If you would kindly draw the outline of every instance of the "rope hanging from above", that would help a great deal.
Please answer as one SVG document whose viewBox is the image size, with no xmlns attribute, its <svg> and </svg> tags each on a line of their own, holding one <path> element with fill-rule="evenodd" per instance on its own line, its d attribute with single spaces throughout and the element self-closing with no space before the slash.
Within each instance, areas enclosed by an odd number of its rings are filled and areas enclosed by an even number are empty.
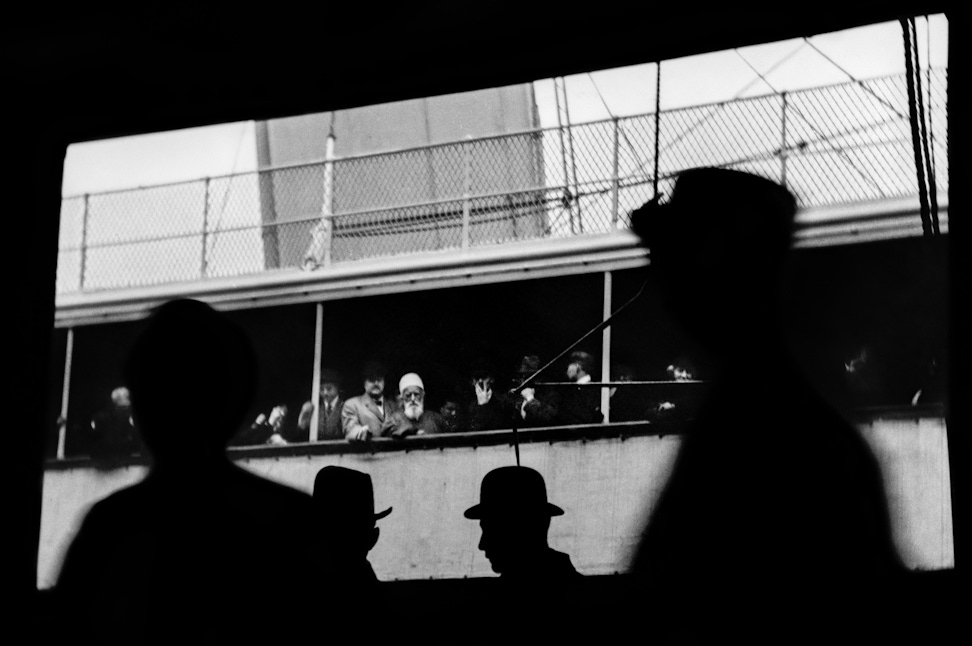
<svg viewBox="0 0 972 646">
<path fill-rule="evenodd" d="M 914 17 L 900 20 L 903 31 L 907 87 L 913 147 L 919 194 L 920 212 L 923 234 L 927 236 L 938 235 L 939 231 L 937 212 L 937 196 L 929 165 L 930 153 L 927 142 L 927 133 L 924 128 L 924 110 L 920 84 L 920 64 L 918 60 L 918 52 Z M 929 205 L 930 197 L 934 204 L 933 208 Z M 931 216 L 934 209 L 934 218 Z"/>
</svg>

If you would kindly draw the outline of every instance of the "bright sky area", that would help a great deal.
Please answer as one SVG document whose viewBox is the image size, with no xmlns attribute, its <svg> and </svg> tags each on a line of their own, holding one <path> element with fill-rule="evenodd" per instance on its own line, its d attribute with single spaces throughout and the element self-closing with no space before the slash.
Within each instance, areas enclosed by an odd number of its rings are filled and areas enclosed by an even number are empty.
<svg viewBox="0 0 972 646">
<path fill-rule="evenodd" d="M 902 73 L 905 68 L 902 29 L 897 21 L 838 32 L 665 61 L 661 65 L 661 110 L 818 86 Z M 251 171 L 257 168 L 253 121 L 248 121 L 70 145 L 65 160 L 62 194 L 66 196 Z M 650 113 L 655 110 L 656 64 L 645 64 L 565 77 L 571 124 L 620 116 Z M 916 20 L 920 66 L 947 67 L 947 21 L 942 14 Z M 536 99 L 542 128 L 558 125 L 552 78 L 534 82 Z"/>
</svg>

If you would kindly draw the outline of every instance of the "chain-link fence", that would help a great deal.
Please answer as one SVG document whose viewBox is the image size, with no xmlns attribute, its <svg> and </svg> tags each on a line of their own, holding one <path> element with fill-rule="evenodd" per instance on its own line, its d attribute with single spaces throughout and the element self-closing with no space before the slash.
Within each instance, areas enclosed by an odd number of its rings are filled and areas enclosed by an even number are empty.
<svg viewBox="0 0 972 646">
<path fill-rule="evenodd" d="M 472 247 L 522 240 L 603 233 L 628 226 L 627 214 L 653 196 L 656 170 L 659 193 L 667 195 L 678 172 L 696 166 L 721 166 L 755 172 L 788 185 L 803 208 L 918 195 L 905 79 L 903 75 L 661 112 L 657 122 L 653 114 L 464 141 L 166 185 L 64 198 L 62 205 L 57 289 L 59 293 L 123 288 L 299 268 L 325 270 L 331 264 L 374 257 Z M 946 70 L 938 68 L 925 77 L 925 104 L 939 196 L 947 194 Z"/>
</svg>

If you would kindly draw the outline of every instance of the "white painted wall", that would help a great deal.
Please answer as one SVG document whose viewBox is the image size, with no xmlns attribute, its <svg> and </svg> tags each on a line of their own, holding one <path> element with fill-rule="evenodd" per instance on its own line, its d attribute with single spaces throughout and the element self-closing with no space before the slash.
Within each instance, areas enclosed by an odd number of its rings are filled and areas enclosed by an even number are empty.
<svg viewBox="0 0 972 646">
<path fill-rule="evenodd" d="M 332 463 L 369 473 L 374 481 L 376 510 L 394 506 L 393 513 L 378 523 L 382 536 L 369 558 L 381 580 L 492 576 L 489 564 L 477 547 L 480 536 L 478 522 L 465 519 L 462 511 L 478 501 L 480 479 L 491 469 L 515 463 L 512 447 L 502 445 L 358 454 L 265 457 L 243 460 L 240 464 L 251 471 L 310 493 L 317 470 Z M 550 546 L 569 554 L 578 570 L 585 574 L 608 574 L 625 570 L 640 533 L 670 473 L 681 440 L 678 436 L 522 444 L 521 464 L 538 469 L 546 478 L 549 500 L 565 509 L 565 515 L 551 520 Z M 859 426 L 882 466 L 892 514 L 895 542 L 906 564 L 911 568 L 934 569 L 954 567 L 947 446 L 944 419 L 879 420 Z M 61 556 L 89 505 L 118 489 L 138 481 L 145 473 L 144 467 L 129 467 L 110 472 L 80 468 L 48 469 L 45 474 L 37 586 L 45 589 L 55 583 Z"/>
</svg>

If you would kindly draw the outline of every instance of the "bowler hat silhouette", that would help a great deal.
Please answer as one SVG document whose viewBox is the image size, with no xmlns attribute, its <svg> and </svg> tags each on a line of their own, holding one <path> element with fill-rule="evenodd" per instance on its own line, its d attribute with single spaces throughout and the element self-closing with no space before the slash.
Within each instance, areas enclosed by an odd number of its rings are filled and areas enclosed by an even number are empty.
<svg viewBox="0 0 972 646">
<path fill-rule="evenodd" d="M 495 469 L 486 474 L 481 484 L 480 503 L 466 510 L 464 516 L 470 519 L 480 519 L 487 517 L 520 515 L 525 516 L 545 516 L 549 517 L 563 515 L 564 511 L 559 507 L 548 502 L 544 479 L 540 473 L 528 467 L 516 466 L 508 466 Z"/>
<path fill-rule="evenodd" d="M 374 498 L 372 481 L 370 475 L 359 471 L 337 466 L 326 466 L 317 473 L 314 484 L 313 497 L 315 506 L 319 514 L 324 516 L 333 523 L 371 524 L 391 513 L 392 507 L 378 513 L 374 513 Z"/>
</svg>

